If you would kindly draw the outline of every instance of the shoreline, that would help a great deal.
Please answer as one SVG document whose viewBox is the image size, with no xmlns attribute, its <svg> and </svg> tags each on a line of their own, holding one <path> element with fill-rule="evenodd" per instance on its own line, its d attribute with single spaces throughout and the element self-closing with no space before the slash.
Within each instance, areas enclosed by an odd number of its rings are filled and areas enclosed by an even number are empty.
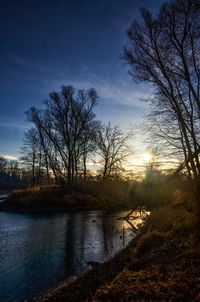
<svg viewBox="0 0 200 302">
<path fill-rule="evenodd" d="M 28 208 L 18 207 L 15 205 L 6 204 L 6 200 L 1 203 L 0 204 L 0 212 L 17 213 L 32 214 L 47 214 L 58 213 L 63 212 L 61 213 L 67 212 L 86 211 L 106 211 L 110 212 L 125 211 L 129 211 L 133 209 L 125 205 L 123 206 L 119 206 L 115 207 L 102 205 L 103 206 L 76 206 L 60 207 L 56 207 L 48 208 L 50 207 L 36 208 Z"/>
<path fill-rule="evenodd" d="M 124 198 L 122 201 L 116 201 L 115 198 L 111 198 L 105 195 L 99 196 L 98 195 L 85 192 L 77 191 L 73 191 L 69 193 L 62 193 L 59 186 L 50 186 L 52 187 L 45 186 L 47 187 L 30 188 L 22 190 L 16 190 L 10 193 L 4 201 L 0 202 L 0 211 L 12 212 L 27 213 L 45 213 L 73 211 L 83 211 L 98 210 L 111 211 L 130 210 L 138 207 Z"/>
<path fill-rule="evenodd" d="M 27 301 L 36 302 L 61 302 L 65 301 L 72 302 L 128 302 L 137 301 L 141 302 L 148 301 L 200 301 L 200 289 L 199 285 L 200 275 L 200 249 L 198 244 L 195 240 L 195 230 L 192 222 L 194 218 L 194 205 L 189 201 L 180 201 L 171 202 L 168 206 L 152 211 L 146 222 L 140 230 L 139 234 L 122 250 L 105 262 L 92 269 L 81 274 L 74 279 L 64 282 L 57 287 L 48 291 L 42 296 Z"/>
</svg>

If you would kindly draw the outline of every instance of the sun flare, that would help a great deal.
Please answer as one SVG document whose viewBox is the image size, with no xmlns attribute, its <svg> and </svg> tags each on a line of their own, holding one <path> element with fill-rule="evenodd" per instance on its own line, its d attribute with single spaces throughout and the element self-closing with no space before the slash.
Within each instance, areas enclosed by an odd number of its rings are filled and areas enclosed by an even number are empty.
<svg viewBox="0 0 200 302">
<path fill-rule="evenodd" d="M 152 157 L 153 157 L 151 153 L 149 152 L 145 152 L 143 155 L 143 157 L 145 161 L 146 162 L 147 162 L 151 161 Z"/>
</svg>

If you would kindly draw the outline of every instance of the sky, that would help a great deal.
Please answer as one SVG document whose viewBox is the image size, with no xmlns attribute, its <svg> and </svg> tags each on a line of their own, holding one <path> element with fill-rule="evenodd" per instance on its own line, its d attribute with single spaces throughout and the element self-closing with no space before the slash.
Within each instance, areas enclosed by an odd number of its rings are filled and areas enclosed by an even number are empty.
<svg viewBox="0 0 200 302">
<path fill-rule="evenodd" d="M 147 85 L 135 83 L 128 73 L 128 66 L 122 58 L 123 47 L 127 42 L 126 31 L 128 27 L 135 18 L 139 18 L 139 8 L 144 7 L 156 12 L 163 0 L 52 0 L 10 0 L 1 2 L 0 15 L 0 156 L 14 157 L 19 158 L 25 130 L 30 127 L 24 113 L 29 107 L 34 106 L 40 108 L 50 92 L 54 90 L 59 90 L 60 86 L 69 84 L 79 89 L 95 88 L 99 96 L 99 103 L 96 109 L 97 118 L 106 123 L 110 121 L 114 124 L 118 124 L 124 131 L 140 122 L 144 114 L 148 112 L 148 104 L 141 100 L 148 98 L 152 92 L 152 88 Z"/>
</svg>

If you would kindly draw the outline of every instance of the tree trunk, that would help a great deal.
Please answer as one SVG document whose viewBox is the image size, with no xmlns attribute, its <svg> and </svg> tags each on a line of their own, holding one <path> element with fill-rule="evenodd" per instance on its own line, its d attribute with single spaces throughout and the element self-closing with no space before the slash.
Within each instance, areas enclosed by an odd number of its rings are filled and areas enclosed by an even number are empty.
<svg viewBox="0 0 200 302">
<path fill-rule="evenodd" d="M 86 181 L 87 173 L 86 160 L 86 156 L 84 153 L 83 158 L 83 169 L 84 181 Z"/>
</svg>

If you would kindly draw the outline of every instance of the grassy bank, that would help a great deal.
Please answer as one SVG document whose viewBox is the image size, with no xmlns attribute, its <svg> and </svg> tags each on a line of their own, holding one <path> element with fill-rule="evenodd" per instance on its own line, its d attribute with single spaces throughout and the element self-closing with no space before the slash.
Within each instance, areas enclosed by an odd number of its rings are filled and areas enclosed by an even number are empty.
<svg viewBox="0 0 200 302">
<path fill-rule="evenodd" d="M 69 192 L 63 191 L 61 187 L 56 185 L 46 186 L 38 186 L 30 188 L 14 190 L 5 201 L 0 204 L 0 210 L 32 212 L 39 211 L 56 211 L 84 209 L 86 210 L 99 209 L 111 209 L 111 210 L 127 208 L 129 205 L 129 199 L 128 184 L 124 182 L 110 182 L 106 183 L 88 182 L 75 187 Z"/>
<path fill-rule="evenodd" d="M 15 211 L 33 212 L 37 211 L 41 212 L 46 211 L 57 211 L 83 209 L 81 210 L 106 209 L 111 210 L 130 209 L 135 209 L 139 206 L 144 205 L 149 210 L 150 210 L 167 205 L 172 198 L 173 193 L 177 187 L 183 188 L 186 184 L 177 183 L 177 181 L 173 181 L 161 182 L 153 184 L 149 184 L 133 181 L 111 180 L 112 181 L 103 182 L 91 181 L 80 183 L 73 187 L 70 192 L 63 191 L 61 187 L 56 185 L 49 185 L 37 186 L 30 188 L 14 190 L 8 197 L 5 202 L 0 203 L 0 210 Z"/>
<path fill-rule="evenodd" d="M 173 194 L 173 198 L 170 203 L 152 211 L 150 216 L 140 235 L 125 249 L 109 261 L 83 274 L 72 282 L 64 284 L 40 299 L 35 299 L 35 301 L 70 301 L 96 302 L 105 301 L 175 301 L 200 301 L 200 260 L 199 245 L 196 241 L 194 223 L 195 203 L 192 194 L 177 189 Z"/>
<path fill-rule="evenodd" d="M 8 198 L 0 204 L 0 210 L 12 211 L 31 212 L 43 212 L 60 211 L 77 209 L 82 208 L 86 209 L 95 208 L 100 208 L 106 205 L 105 203 L 91 195 L 86 193 L 82 194 L 79 192 L 72 191 L 71 193 L 66 193 L 64 194 L 59 186 L 40 186 L 36 187 L 20 190 L 16 190 L 9 194 Z"/>
</svg>

